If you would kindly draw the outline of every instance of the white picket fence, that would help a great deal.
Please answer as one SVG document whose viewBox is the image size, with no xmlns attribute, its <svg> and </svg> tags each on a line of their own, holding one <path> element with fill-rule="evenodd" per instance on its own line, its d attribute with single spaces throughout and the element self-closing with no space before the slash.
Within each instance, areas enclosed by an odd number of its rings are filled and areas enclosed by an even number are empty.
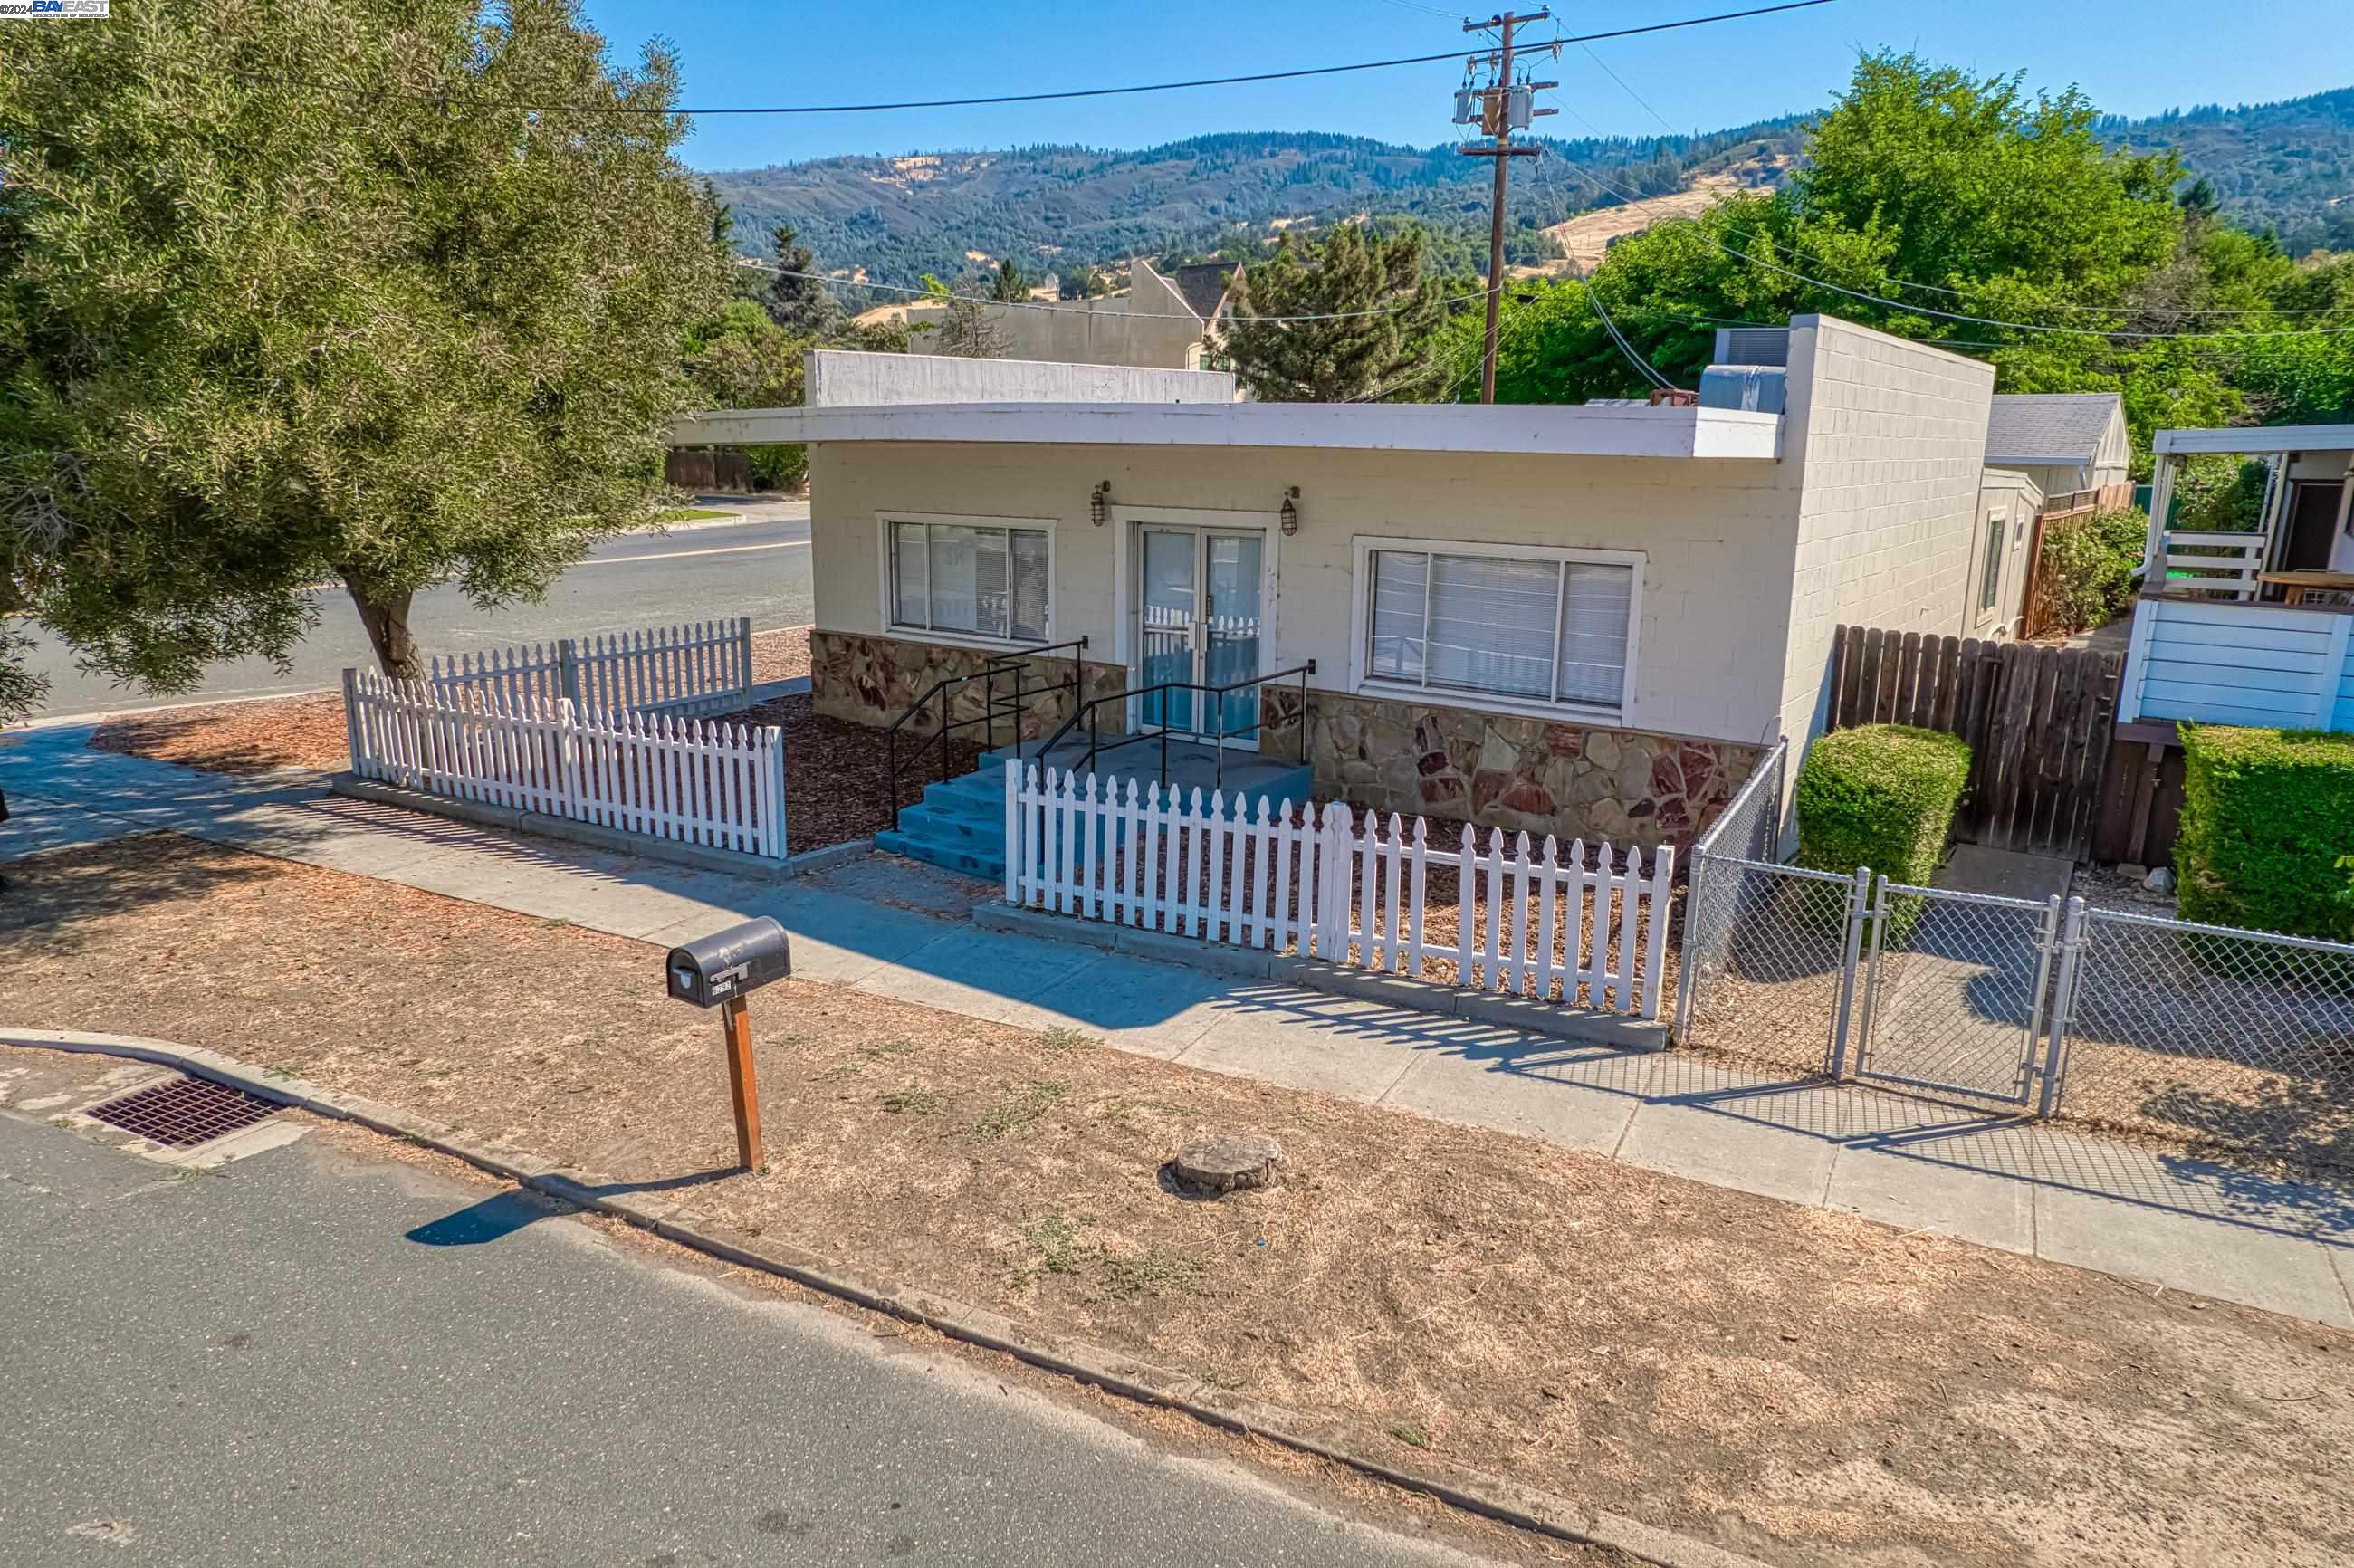
<svg viewBox="0 0 2354 1568">
<path fill-rule="evenodd" d="M 345 679 L 349 740 L 355 776 L 437 796 L 535 812 L 641 835 L 781 860 L 786 854 L 784 744 L 780 728 L 732 726 L 633 711 L 585 712 L 567 699 L 390 681 L 374 673 L 346 670 Z"/>
<path fill-rule="evenodd" d="M 1653 851 L 1646 872 L 1639 850 L 1599 843 L 1591 862 L 1582 839 L 1566 846 L 1490 829 L 1484 852 L 1472 827 L 1461 826 L 1458 846 L 1432 845 L 1426 819 L 1365 813 L 1361 832 L 1353 809 L 1342 801 L 1299 808 L 1172 789 L 1065 772 L 1007 762 L 1005 902 L 1046 911 L 1453 984 L 1469 990 L 1553 1000 L 1602 1011 L 1655 1018 L 1659 1011 L 1674 851 Z M 1457 896 L 1435 902 L 1428 895 L 1433 867 L 1455 872 Z"/>
<path fill-rule="evenodd" d="M 503 648 L 431 659 L 425 678 L 428 683 L 446 690 L 494 694 L 505 700 L 571 701 L 581 713 L 655 708 L 684 716 L 742 706 L 752 682 L 751 619 L 742 617 Z"/>
</svg>

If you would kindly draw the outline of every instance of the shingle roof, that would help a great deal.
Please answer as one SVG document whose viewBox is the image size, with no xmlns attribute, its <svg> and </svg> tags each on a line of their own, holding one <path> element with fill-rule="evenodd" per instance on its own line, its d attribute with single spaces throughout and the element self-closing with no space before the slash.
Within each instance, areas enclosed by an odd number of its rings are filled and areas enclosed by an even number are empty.
<svg viewBox="0 0 2354 1568">
<path fill-rule="evenodd" d="M 2035 463 L 2094 461 L 2121 401 L 2115 393 L 1999 395 L 1993 397 L 1987 442 L 1987 461 Z"/>
<path fill-rule="evenodd" d="M 1225 299 L 1231 276 L 1240 263 L 1232 261 L 1215 261 L 1179 266 L 1168 274 L 1170 281 L 1191 310 L 1205 323 L 1211 320 Z"/>
</svg>

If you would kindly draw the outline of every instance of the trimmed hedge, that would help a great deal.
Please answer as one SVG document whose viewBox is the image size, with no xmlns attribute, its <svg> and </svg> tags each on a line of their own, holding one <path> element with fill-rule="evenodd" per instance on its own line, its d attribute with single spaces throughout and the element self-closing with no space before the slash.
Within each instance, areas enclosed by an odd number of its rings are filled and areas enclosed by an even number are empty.
<svg viewBox="0 0 2354 1568">
<path fill-rule="evenodd" d="M 1862 864 L 1898 882 L 1925 886 L 1939 863 L 1970 768 L 1971 748 L 1960 736 L 1911 726 L 1875 724 L 1835 732 L 1815 741 L 1801 769 L 1795 797 L 1800 840 L 1799 865 L 1849 874 Z"/>
<path fill-rule="evenodd" d="M 2338 940 L 2354 939 L 2354 906 L 2340 900 L 2346 874 L 2338 868 L 2340 857 L 2354 853 L 2354 735 L 2185 725 L 2181 732 L 2186 763 L 2183 803 L 2175 853 L 2182 919 Z"/>
</svg>

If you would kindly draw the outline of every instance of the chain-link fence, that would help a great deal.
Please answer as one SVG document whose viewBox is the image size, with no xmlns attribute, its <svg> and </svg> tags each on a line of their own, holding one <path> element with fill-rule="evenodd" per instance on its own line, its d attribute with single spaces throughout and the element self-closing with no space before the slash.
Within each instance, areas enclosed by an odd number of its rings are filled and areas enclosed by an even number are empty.
<svg viewBox="0 0 2354 1568">
<path fill-rule="evenodd" d="M 2203 925 L 2049 899 L 2038 902 L 1894 885 L 1859 867 L 1852 876 L 1778 864 L 1786 747 L 1776 747 L 1691 854 L 1674 1040 L 1774 1068 L 2017 1106 L 2041 1115 L 2150 1134 L 2193 1149 L 2299 1166 L 2354 1170 L 2354 946 Z"/>
<path fill-rule="evenodd" d="M 2301 1165 L 2354 1168 L 2354 946 L 2200 925 L 2118 911 L 2074 910 L 2070 922 L 2071 953 L 2059 987 L 2053 1081 L 2041 1107 L 2048 1113 L 2147 1132 L 2209 1150 L 2240 1151 Z"/>
<path fill-rule="evenodd" d="M 1694 844 L 1687 893 L 1675 1037 L 1680 1044 L 1723 1052 L 1808 1074 L 1825 1072 L 1854 978 L 1861 892 L 1855 878 L 1777 864 L 1787 752 L 1786 741 L 1770 751 L 1709 831 Z"/>
</svg>

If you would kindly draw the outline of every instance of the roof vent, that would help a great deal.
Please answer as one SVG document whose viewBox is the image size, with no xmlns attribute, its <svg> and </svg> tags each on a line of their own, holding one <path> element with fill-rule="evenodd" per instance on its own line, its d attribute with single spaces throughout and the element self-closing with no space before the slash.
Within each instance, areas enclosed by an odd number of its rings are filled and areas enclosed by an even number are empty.
<svg viewBox="0 0 2354 1568">
<path fill-rule="evenodd" d="M 1721 327 L 1717 329 L 1714 363 L 1721 366 L 1788 366 L 1788 327 Z"/>
</svg>

